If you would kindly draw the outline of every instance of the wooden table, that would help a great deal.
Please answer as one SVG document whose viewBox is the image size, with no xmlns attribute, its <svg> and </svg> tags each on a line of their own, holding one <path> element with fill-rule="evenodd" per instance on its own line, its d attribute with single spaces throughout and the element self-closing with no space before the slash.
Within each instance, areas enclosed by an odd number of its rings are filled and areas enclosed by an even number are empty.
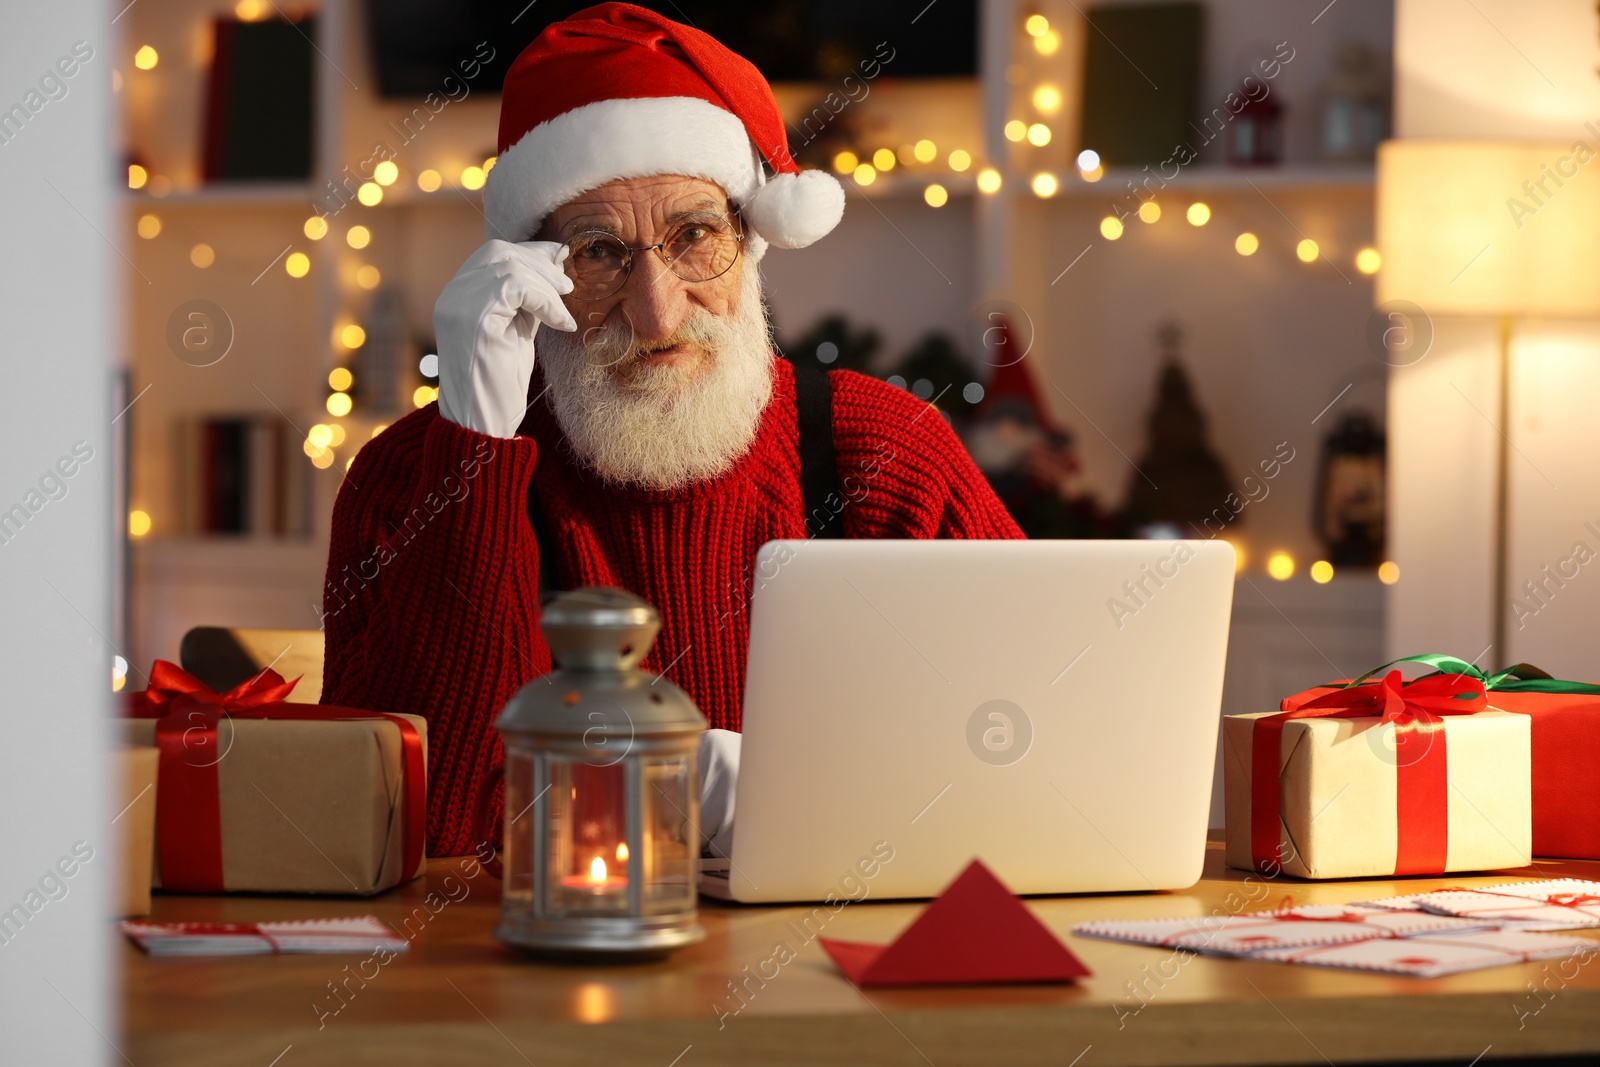
<svg viewBox="0 0 1600 1067">
<path fill-rule="evenodd" d="M 1076 937 L 1070 926 L 1088 919 L 1223 914 L 1274 906 L 1291 894 L 1295 903 L 1344 902 L 1456 884 L 1486 885 L 1512 877 L 1600 877 L 1600 862 L 1552 861 L 1490 877 L 1332 883 L 1273 882 L 1225 868 L 1213 842 L 1202 882 L 1187 892 L 1031 899 L 1028 905 L 1095 973 L 1076 985 L 857 991 L 794 925 L 810 908 L 705 905 L 706 941 L 665 961 L 612 968 L 531 962 L 492 940 L 500 886 L 469 858 L 431 861 L 425 878 L 373 899 L 157 896 L 155 920 L 243 921 L 376 914 L 411 937 L 410 950 L 381 966 L 363 956 L 291 956 L 190 960 L 150 959 L 127 943 L 122 950 L 123 1051 L 136 1067 L 304 1067 L 315 1064 L 565 1065 L 858 1064 L 937 1065 L 1314 1064 L 1426 1059 L 1489 1063 L 1503 1057 L 1600 1052 L 1600 953 L 1425 980 L 1196 957 L 1181 963 L 1168 951 Z M 849 905 L 827 921 L 825 936 L 863 940 L 891 939 L 920 910 L 918 903 L 867 903 Z M 779 941 L 797 953 L 768 980 L 748 978 L 742 1008 L 728 987 L 773 957 Z"/>
</svg>

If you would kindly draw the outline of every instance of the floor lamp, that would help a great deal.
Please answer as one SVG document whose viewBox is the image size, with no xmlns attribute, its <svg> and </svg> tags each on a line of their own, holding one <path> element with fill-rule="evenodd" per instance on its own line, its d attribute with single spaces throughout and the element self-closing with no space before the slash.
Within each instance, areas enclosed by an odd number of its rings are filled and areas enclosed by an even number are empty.
<svg viewBox="0 0 1600 1067">
<path fill-rule="evenodd" d="M 1509 663 L 1506 645 L 1509 583 L 1511 407 L 1513 327 L 1518 316 L 1600 318 L 1600 145 L 1592 137 L 1583 141 L 1532 142 L 1396 140 L 1381 145 L 1377 169 L 1377 230 L 1382 266 L 1376 283 L 1380 311 L 1408 301 L 1430 316 L 1494 317 L 1497 321 L 1499 386 L 1495 474 L 1495 515 L 1492 586 L 1493 660 Z"/>
</svg>

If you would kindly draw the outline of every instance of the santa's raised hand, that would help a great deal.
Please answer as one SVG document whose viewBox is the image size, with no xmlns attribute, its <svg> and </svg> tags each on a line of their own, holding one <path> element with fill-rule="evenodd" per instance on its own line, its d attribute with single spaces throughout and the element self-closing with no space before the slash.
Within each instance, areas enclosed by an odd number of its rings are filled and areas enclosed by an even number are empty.
<svg viewBox="0 0 1600 1067">
<path fill-rule="evenodd" d="M 540 323 L 568 332 L 578 327 L 560 299 L 574 288 L 562 265 L 569 251 L 564 244 L 546 241 L 512 242 L 490 239 L 469 257 L 442 291 L 435 304 L 434 317 L 439 363 L 439 411 L 442 416 L 459 425 L 498 438 L 515 438 L 527 407 L 527 394 L 535 361 L 535 337 Z"/>
</svg>

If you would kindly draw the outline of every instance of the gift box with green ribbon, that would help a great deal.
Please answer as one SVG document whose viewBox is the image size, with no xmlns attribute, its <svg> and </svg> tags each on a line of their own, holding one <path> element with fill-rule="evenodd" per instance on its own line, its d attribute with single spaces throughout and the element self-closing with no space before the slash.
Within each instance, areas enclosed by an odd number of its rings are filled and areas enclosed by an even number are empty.
<svg viewBox="0 0 1600 1067">
<path fill-rule="evenodd" d="M 1491 706 L 1483 675 L 1463 662 L 1442 657 L 1417 657 L 1388 664 L 1349 682 L 1332 683 L 1285 698 L 1278 713 L 1225 716 L 1223 727 L 1226 816 L 1226 862 L 1238 868 L 1310 878 L 1424 875 L 1521 867 L 1532 857 L 1530 718 Z M 1438 670 L 1408 683 L 1395 668 L 1398 662 L 1421 662 Z"/>
</svg>

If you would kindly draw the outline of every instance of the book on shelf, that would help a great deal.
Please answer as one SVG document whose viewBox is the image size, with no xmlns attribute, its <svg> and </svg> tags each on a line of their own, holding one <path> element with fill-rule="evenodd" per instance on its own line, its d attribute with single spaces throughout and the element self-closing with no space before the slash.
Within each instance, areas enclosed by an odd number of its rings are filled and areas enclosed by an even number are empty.
<svg viewBox="0 0 1600 1067">
<path fill-rule="evenodd" d="M 177 425 L 176 467 L 180 533 L 191 536 L 301 537 L 309 534 L 310 498 L 309 463 L 301 453 L 298 438 L 288 432 L 281 416 L 246 415 L 242 416 L 205 416 L 180 420 Z"/>
</svg>

